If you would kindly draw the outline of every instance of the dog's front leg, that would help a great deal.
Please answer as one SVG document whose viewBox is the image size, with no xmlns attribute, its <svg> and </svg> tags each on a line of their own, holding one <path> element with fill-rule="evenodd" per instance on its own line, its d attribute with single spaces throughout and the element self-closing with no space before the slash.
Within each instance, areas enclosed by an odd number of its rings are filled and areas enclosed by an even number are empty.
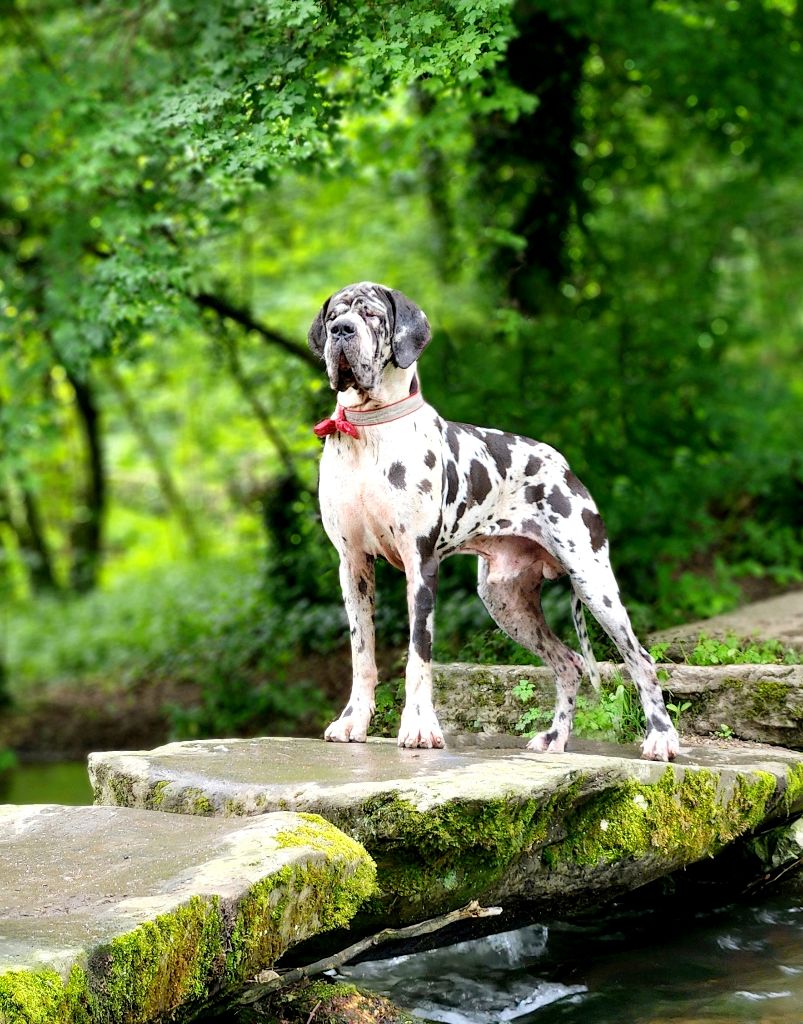
<svg viewBox="0 0 803 1024">
<path fill-rule="evenodd" d="M 446 744 L 432 704 L 432 650 L 435 600 L 438 580 L 438 564 L 435 558 L 416 563 L 407 568 L 407 598 L 410 628 L 410 637 L 405 684 L 405 701 L 398 738 L 398 746 L 411 748 L 420 747 L 426 748 L 442 747 Z"/>
<path fill-rule="evenodd" d="M 352 663 L 352 688 L 348 703 L 338 719 L 330 724 L 325 733 L 325 740 L 344 742 L 366 742 L 368 727 L 375 709 L 374 694 L 377 681 L 374 622 L 375 590 L 374 556 L 360 552 L 341 552 L 340 571 L 340 582 L 350 628 Z"/>
</svg>

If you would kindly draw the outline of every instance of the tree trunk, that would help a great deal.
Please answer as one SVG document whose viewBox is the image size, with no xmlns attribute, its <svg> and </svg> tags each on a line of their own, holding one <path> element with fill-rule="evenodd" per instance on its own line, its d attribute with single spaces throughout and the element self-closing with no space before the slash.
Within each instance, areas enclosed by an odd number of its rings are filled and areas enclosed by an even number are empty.
<svg viewBox="0 0 803 1024">
<path fill-rule="evenodd" d="M 101 414 L 89 379 L 81 380 L 67 368 L 67 376 L 75 394 L 76 408 L 82 428 L 86 450 L 86 476 L 83 503 L 70 531 L 72 562 L 70 573 L 70 587 L 77 592 L 86 592 L 96 587 L 101 561 L 102 538 L 107 492 L 104 454 L 102 440 L 102 423 Z"/>
<path fill-rule="evenodd" d="M 587 205 L 581 180 L 580 161 L 573 147 L 581 128 L 578 99 L 589 43 L 565 23 L 523 1 L 516 6 L 516 21 L 520 34 L 509 43 L 505 66 L 511 83 L 538 99 L 533 113 L 522 113 L 512 124 L 500 112 L 475 122 L 475 154 L 482 167 L 478 184 L 480 194 L 486 196 L 488 220 L 524 240 L 521 250 L 501 245 L 493 255 L 494 270 L 506 283 L 507 294 L 524 313 L 535 315 L 550 301 L 568 269 L 566 230 L 581 217 Z M 511 224 L 495 223 L 499 210 L 515 210 Z"/>
</svg>

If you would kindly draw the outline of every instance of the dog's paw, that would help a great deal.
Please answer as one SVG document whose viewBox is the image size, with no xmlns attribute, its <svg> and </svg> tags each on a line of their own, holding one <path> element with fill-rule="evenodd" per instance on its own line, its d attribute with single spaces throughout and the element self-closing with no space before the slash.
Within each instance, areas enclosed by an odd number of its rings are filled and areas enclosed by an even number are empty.
<svg viewBox="0 0 803 1024">
<path fill-rule="evenodd" d="M 402 713 L 400 729 L 398 736 L 398 746 L 406 748 L 443 748 L 445 744 L 444 737 L 433 708 L 430 705 L 426 707 L 416 705 L 411 707 L 406 706 Z"/>
<path fill-rule="evenodd" d="M 641 757 L 646 760 L 661 761 L 669 761 L 674 759 L 679 752 L 679 738 L 675 729 L 671 727 L 667 730 L 662 732 L 654 729 L 650 731 L 643 742 Z"/>
<path fill-rule="evenodd" d="M 324 735 L 325 740 L 335 742 L 365 742 L 367 738 L 367 733 L 373 712 L 372 708 L 350 705 L 340 714 L 342 715 L 328 726 Z"/>
<path fill-rule="evenodd" d="M 538 734 L 530 740 L 527 746 L 528 750 L 539 752 L 563 753 L 568 739 L 568 732 L 562 733 L 552 728 L 551 730 Z"/>
</svg>

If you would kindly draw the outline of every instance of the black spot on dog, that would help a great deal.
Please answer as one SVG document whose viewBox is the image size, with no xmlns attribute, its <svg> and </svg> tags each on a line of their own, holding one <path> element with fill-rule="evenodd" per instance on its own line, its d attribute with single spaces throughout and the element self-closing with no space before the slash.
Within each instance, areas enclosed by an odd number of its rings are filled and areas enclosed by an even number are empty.
<svg viewBox="0 0 803 1024">
<path fill-rule="evenodd" d="M 428 450 L 425 456 L 424 461 L 427 467 L 431 469 L 434 468 L 436 462 L 436 458 L 435 454 L 432 450 Z"/>
<path fill-rule="evenodd" d="M 607 537 L 603 521 L 599 514 L 591 509 L 585 508 L 582 512 L 581 517 L 589 531 L 593 551 L 595 552 L 601 549 L 606 543 Z"/>
<path fill-rule="evenodd" d="M 546 742 L 550 743 L 557 738 L 557 730 L 551 730 L 545 733 L 543 738 Z"/>
<path fill-rule="evenodd" d="M 433 526 L 429 534 L 420 536 L 416 539 L 416 544 L 419 555 L 423 561 L 430 559 L 434 550 L 442 528 L 442 518 L 440 515 L 437 521 Z"/>
<path fill-rule="evenodd" d="M 549 516 L 548 518 L 551 523 L 555 524 L 559 522 L 559 518 L 556 516 Z"/>
<path fill-rule="evenodd" d="M 660 733 L 668 732 L 669 728 L 669 722 L 654 715 L 650 715 L 648 719 L 650 729 Z"/>
<path fill-rule="evenodd" d="M 432 485 L 431 481 L 427 479 L 424 479 L 419 482 L 418 487 L 421 493 L 429 493 L 432 489 Z"/>
<path fill-rule="evenodd" d="M 502 478 L 505 478 L 512 462 L 511 446 L 516 442 L 512 434 L 488 432 L 484 438 L 487 448 L 497 467 Z"/>
<path fill-rule="evenodd" d="M 524 500 L 530 503 L 537 503 L 542 501 L 545 496 L 545 488 L 544 484 L 528 485 L 524 491 Z"/>
<path fill-rule="evenodd" d="M 564 518 L 568 518 L 571 513 L 571 503 L 567 496 L 555 486 L 554 486 L 547 499 L 548 503 L 555 512 Z"/>
<path fill-rule="evenodd" d="M 453 503 L 457 495 L 459 484 L 459 479 L 455 463 L 450 460 L 446 465 L 446 475 L 447 487 L 445 500 L 447 505 Z"/>
<path fill-rule="evenodd" d="M 612 603 L 610 599 L 607 595 L 603 595 L 603 604 L 608 608 L 612 607 Z"/>
<path fill-rule="evenodd" d="M 448 422 L 446 430 L 446 439 L 449 447 L 455 460 L 457 460 L 459 456 L 460 445 L 459 444 L 459 432 L 455 424 L 449 423 Z"/>
<path fill-rule="evenodd" d="M 365 596 L 368 591 L 368 585 L 367 580 L 363 577 L 361 577 L 358 585 L 358 589 L 361 595 Z"/>
<path fill-rule="evenodd" d="M 525 474 L 528 476 L 535 476 L 542 466 L 542 460 L 535 456 L 530 455 L 525 467 Z"/>
<path fill-rule="evenodd" d="M 564 475 L 565 480 L 571 493 L 584 499 L 588 499 L 590 495 L 587 489 L 575 474 L 571 470 L 567 468 Z"/>
<path fill-rule="evenodd" d="M 506 529 L 512 526 L 512 522 L 508 519 L 502 519 L 497 520 L 497 526 L 501 529 Z"/>
<path fill-rule="evenodd" d="M 406 468 L 402 463 L 397 461 L 391 465 L 387 473 L 388 479 L 392 486 L 398 489 L 404 489 L 406 485 Z"/>
<path fill-rule="evenodd" d="M 477 504 L 481 504 L 489 494 L 491 489 L 491 483 L 487 468 L 475 458 L 471 463 L 468 476 L 469 488 L 469 505 Z"/>
<path fill-rule="evenodd" d="M 434 580 L 429 585 L 425 583 L 420 586 L 416 592 L 414 606 L 414 621 L 411 638 L 414 648 L 419 656 L 424 661 L 429 661 L 431 657 L 432 635 L 427 623 L 427 619 L 433 611 L 435 598 L 434 587 Z"/>
<path fill-rule="evenodd" d="M 340 719 L 345 718 L 352 714 L 353 710 L 352 705 L 348 705 L 341 714 Z"/>
</svg>

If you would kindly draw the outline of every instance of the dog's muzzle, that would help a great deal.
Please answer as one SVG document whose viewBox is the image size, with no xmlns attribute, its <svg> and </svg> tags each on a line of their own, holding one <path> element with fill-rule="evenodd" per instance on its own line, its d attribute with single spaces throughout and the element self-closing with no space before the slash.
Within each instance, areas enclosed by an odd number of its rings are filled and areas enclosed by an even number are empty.
<svg viewBox="0 0 803 1024">
<path fill-rule="evenodd" d="M 327 366 L 327 373 L 332 389 L 338 392 L 344 391 L 351 387 L 360 387 L 351 364 L 358 354 L 359 342 L 358 326 L 350 316 L 336 319 L 329 329 L 329 352 L 326 360 Z"/>
</svg>

